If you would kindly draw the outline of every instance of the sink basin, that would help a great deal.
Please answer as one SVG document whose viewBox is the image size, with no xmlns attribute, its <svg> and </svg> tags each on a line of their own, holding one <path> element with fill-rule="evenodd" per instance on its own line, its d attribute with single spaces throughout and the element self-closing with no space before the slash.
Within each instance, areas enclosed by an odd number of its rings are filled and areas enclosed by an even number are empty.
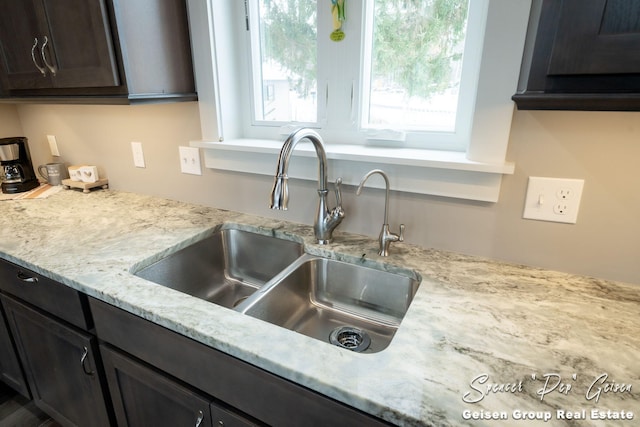
<svg viewBox="0 0 640 427">
<path fill-rule="evenodd" d="M 338 261 L 309 255 L 304 255 L 275 280 L 236 309 L 248 315 L 326 342 L 355 351 L 369 353 L 379 352 L 388 346 L 400 324 L 419 286 L 419 281 L 414 278 Z"/>
<path fill-rule="evenodd" d="M 420 283 L 414 276 L 393 273 L 307 254 L 300 243 L 236 229 L 224 229 L 135 272 L 136 276 L 270 323 L 352 351 L 370 353 L 382 351 L 389 345 L 417 291 Z"/>
<path fill-rule="evenodd" d="M 299 243 L 235 229 L 223 229 L 204 239 L 174 253 L 133 274 L 156 283 L 228 308 L 233 308 L 257 290 L 282 270 L 303 254 L 303 247 Z"/>
</svg>

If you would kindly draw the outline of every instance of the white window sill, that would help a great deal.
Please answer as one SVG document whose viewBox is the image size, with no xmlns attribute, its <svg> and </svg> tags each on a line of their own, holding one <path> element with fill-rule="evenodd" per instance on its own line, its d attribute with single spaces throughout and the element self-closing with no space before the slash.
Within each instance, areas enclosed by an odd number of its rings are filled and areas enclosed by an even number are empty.
<svg viewBox="0 0 640 427">
<path fill-rule="evenodd" d="M 515 166 L 511 163 L 485 163 L 468 160 L 465 153 L 401 148 L 386 148 L 336 144 L 327 144 L 325 148 L 328 160 L 328 177 L 332 181 L 341 176 L 345 185 L 358 185 L 362 176 L 370 170 L 378 168 L 385 170 L 389 175 L 392 190 L 489 202 L 497 202 L 499 194 L 502 174 L 513 174 Z M 205 166 L 209 168 L 274 176 L 276 168 L 278 154 L 282 146 L 282 142 L 277 141 L 246 139 L 238 139 L 223 142 L 193 141 L 189 145 L 204 149 Z M 305 179 L 316 181 L 318 174 L 318 163 L 313 146 L 309 143 L 301 142 L 293 152 L 294 159 L 290 164 L 288 174 L 291 178 Z M 372 180 L 370 186 L 383 188 L 383 181 Z"/>
</svg>

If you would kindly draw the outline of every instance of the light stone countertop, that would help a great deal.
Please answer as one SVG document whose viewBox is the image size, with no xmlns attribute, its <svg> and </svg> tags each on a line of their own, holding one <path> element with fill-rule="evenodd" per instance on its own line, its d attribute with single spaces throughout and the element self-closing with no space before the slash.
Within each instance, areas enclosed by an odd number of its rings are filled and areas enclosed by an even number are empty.
<svg viewBox="0 0 640 427">
<path fill-rule="evenodd" d="M 0 257 L 30 269 L 264 369 L 395 424 L 449 426 L 470 425 L 633 426 L 640 418 L 640 285 L 624 284 L 508 264 L 403 244 L 393 244 L 389 258 L 378 257 L 376 237 L 335 232 L 335 242 L 325 247 L 314 244 L 311 227 L 136 194 L 102 190 L 86 194 L 67 190 L 44 200 L 0 201 Z M 423 283 L 388 349 L 374 354 L 358 354 L 321 342 L 132 276 L 131 272 L 212 233 L 218 226 L 237 227 L 305 242 L 306 252 L 420 276 Z M 595 417 L 628 417 L 631 410 L 634 420 L 591 419 Z M 495 413 L 508 421 L 486 420 Z M 564 419 L 571 415 L 581 421 Z"/>
</svg>

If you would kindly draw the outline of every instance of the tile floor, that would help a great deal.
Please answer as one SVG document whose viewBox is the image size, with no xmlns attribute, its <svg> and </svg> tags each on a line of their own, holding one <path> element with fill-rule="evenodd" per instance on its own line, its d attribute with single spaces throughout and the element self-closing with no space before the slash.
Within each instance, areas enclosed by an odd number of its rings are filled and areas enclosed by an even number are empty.
<svg viewBox="0 0 640 427">
<path fill-rule="evenodd" d="M 18 394 L 11 388 L 0 382 L 0 427 L 62 427 L 50 418 L 34 405 L 34 403 Z"/>
</svg>

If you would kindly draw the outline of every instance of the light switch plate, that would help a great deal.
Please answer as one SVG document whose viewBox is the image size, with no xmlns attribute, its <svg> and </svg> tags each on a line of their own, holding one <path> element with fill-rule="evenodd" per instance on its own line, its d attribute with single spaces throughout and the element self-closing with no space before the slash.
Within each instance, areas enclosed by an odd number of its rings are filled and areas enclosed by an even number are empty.
<svg viewBox="0 0 640 427">
<path fill-rule="evenodd" d="M 576 224 L 584 184 L 584 180 L 580 179 L 569 179 L 538 177 L 529 177 L 529 182 L 524 209 L 523 218 L 529 219 Z"/>
<path fill-rule="evenodd" d="M 52 156 L 60 156 L 60 153 L 57 145 L 57 141 L 55 136 L 53 135 L 46 135 L 49 144 L 50 150 Z"/>
<path fill-rule="evenodd" d="M 199 149 L 197 147 L 193 147 L 179 146 L 179 151 L 181 171 L 182 173 L 198 175 L 202 175 L 200 157 Z"/>
<path fill-rule="evenodd" d="M 141 168 L 145 168 L 145 162 L 143 150 L 141 142 L 131 142 L 134 166 L 137 167 Z"/>
</svg>

